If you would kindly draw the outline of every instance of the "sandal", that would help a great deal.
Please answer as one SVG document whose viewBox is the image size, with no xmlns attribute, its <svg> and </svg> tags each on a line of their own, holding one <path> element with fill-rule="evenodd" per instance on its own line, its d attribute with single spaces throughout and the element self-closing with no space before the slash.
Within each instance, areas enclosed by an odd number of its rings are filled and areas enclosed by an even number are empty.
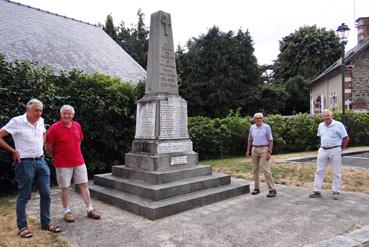
<svg viewBox="0 0 369 247">
<path fill-rule="evenodd" d="M 42 226 L 42 230 L 46 230 L 51 232 L 54 233 L 60 233 L 62 231 L 60 227 L 58 225 L 52 224 L 47 225 L 49 226 L 43 227 Z"/>
<path fill-rule="evenodd" d="M 18 233 L 19 237 L 22 238 L 31 238 L 33 235 L 31 231 L 29 231 L 27 227 L 23 227 L 25 228 L 20 229 Z"/>
</svg>

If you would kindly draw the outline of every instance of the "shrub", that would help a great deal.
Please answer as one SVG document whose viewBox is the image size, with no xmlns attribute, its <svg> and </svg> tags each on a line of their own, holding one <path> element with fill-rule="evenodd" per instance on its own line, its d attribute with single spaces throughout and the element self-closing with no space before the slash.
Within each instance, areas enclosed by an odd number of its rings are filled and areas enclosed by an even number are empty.
<svg viewBox="0 0 369 247">
<path fill-rule="evenodd" d="M 136 103 L 135 87 L 129 83 L 122 83 L 119 79 L 98 73 L 91 75 L 83 74 L 79 71 L 73 70 L 67 74 L 63 73 L 59 76 L 54 78 L 54 82 L 59 91 L 59 95 L 64 95 L 68 99 L 63 103 L 71 104 L 76 110 L 75 120 L 81 124 L 84 134 L 84 140 L 82 146 L 84 157 L 88 168 L 91 174 L 106 172 L 110 172 L 112 165 L 123 164 L 125 153 L 129 151 L 133 140 L 134 134 Z"/>
<path fill-rule="evenodd" d="M 90 175 L 101 172 L 110 172 L 112 165 L 124 163 L 124 154 L 129 151 L 134 135 L 136 103 L 136 94 L 142 94 L 142 82 L 138 88 L 128 83 L 121 83 L 118 79 L 100 74 L 87 75 L 75 70 L 68 73 L 63 72 L 59 75 L 54 75 L 51 69 L 46 67 L 38 68 L 36 63 L 26 61 L 22 62 L 6 62 L 4 56 L 0 55 L 0 97 L 4 100 L 0 112 L 0 127 L 4 126 L 11 118 L 24 113 L 25 109 L 25 103 L 32 98 L 39 98 L 44 104 L 44 116 L 46 127 L 59 120 L 59 109 L 64 104 L 70 104 L 75 107 L 76 113 L 75 119 L 81 123 L 85 137 L 82 147 L 85 159 Z M 1 191 L 7 193 L 15 189 L 14 174 L 11 164 L 11 156 L 0 148 L 0 186 L 6 190 Z M 6 140 L 9 144 L 14 144 L 9 136 Z M 49 166 L 52 162 L 47 159 Z"/>
<path fill-rule="evenodd" d="M 224 138 L 229 135 L 229 131 L 224 124 L 221 123 L 220 119 L 212 119 L 205 117 L 198 116 L 200 117 L 195 117 L 189 118 L 189 131 L 191 139 L 194 145 L 194 150 L 199 153 L 200 159 L 207 159 L 213 157 L 221 157 L 228 152 L 229 146 L 223 144 L 228 140 Z"/>
<path fill-rule="evenodd" d="M 350 138 L 349 144 L 350 146 L 369 145 L 369 114 L 367 113 L 354 113 L 354 112 L 350 110 L 345 112 L 345 118 L 343 122 L 342 118 L 342 113 L 335 112 L 334 115 L 335 119 L 342 121 L 346 127 L 348 134 Z"/>
<path fill-rule="evenodd" d="M 273 145 L 274 143 L 273 152 L 276 153 L 280 153 L 285 151 L 286 147 L 286 142 L 285 135 L 286 125 L 287 119 L 283 117 L 280 115 L 272 115 L 268 117 L 267 117 L 265 121 L 265 122 L 269 124 L 271 128 L 273 137 Z"/>
<path fill-rule="evenodd" d="M 315 117 L 310 116 L 306 114 L 302 114 L 300 113 L 291 118 L 287 119 L 284 132 L 284 140 L 286 141 L 283 147 L 283 152 L 297 152 L 314 150 L 318 149 L 319 145 L 319 139 L 317 136 L 317 130 L 319 122 L 315 121 Z"/>
<path fill-rule="evenodd" d="M 246 143 L 247 142 L 248 130 L 250 126 L 248 118 L 240 118 L 238 111 L 235 115 L 231 114 L 223 119 L 216 118 L 212 119 L 205 117 L 193 117 L 189 118 L 189 133 L 194 145 L 194 151 L 198 152 L 200 159 L 204 159 L 220 157 L 228 155 L 240 155 L 245 153 Z"/>
<path fill-rule="evenodd" d="M 32 98 L 39 98 L 45 105 L 43 117 L 48 120 L 54 114 L 55 104 L 58 101 L 59 97 L 56 93 L 56 89 L 49 80 L 52 71 L 46 67 L 38 68 L 36 63 L 33 63 L 28 61 L 18 62 L 6 62 L 4 56 L 0 54 L 0 97 L 2 100 L 2 105 L 0 108 L 0 128 L 6 124 L 11 118 L 24 113 L 25 111 L 25 104 Z M 11 155 L 0 148 L 0 185 L 3 193 L 8 193 L 15 189 L 14 173 L 14 169 L 11 164 L 12 164 Z M 4 138 L 10 145 L 14 145 L 11 137 Z"/>
</svg>

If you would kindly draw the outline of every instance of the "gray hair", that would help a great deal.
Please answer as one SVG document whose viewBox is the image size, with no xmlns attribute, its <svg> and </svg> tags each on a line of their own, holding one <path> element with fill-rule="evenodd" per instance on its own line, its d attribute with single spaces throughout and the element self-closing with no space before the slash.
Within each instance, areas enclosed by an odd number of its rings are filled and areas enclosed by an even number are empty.
<svg viewBox="0 0 369 247">
<path fill-rule="evenodd" d="M 64 105 L 60 108 L 60 113 L 61 113 L 65 110 L 71 110 L 74 115 L 75 111 L 74 108 L 70 105 L 66 105 L 68 104 Z"/>
<path fill-rule="evenodd" d="M 321 114 L 325 113 L 329 113 L 331 117 L 332 115 L 333 117 L 333 115 L 332 111 L 328 109 L 324 109 L 321 113 Z"/>
<path fill-rule="evenodd" d="M 36 99 L 32 99 L 28 101 L 26 105 L 26 109 L 28 109 L 34 106 L 39 106 L 43 107 L 43 104 L 40 100 Z"/>
<path fill-rule="evenodd" d="M 263 118 L 263 113 L 262 113 L 258 112 L 260 113 L 255 113 L 254 116 L 254 118 L 259 117 Z"/>
</svg>

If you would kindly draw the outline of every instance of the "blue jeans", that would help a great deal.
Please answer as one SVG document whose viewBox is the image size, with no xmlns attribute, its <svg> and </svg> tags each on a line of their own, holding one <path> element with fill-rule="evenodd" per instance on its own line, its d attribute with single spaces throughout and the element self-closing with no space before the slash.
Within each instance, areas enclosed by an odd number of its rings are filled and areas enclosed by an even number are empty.
<svg viewBox="0 0 369 247">
<path fill-rule="evenodd" d="M 18 184 L 18 195 L 16 204 L 17 224 L 18 228 L 21 229 L 27 226 L 26 205 L 31 197 L 32 191 L 32 184 L 34 180 L 39 191 L 40 197 L 40 218 L 42 227 L 47 227 L 50 223 L 50 205 L 51 201 L 50 194 L 50 172 L 49 168 L 47 164 L 43 158 L 39 160 L 23 160 L 18 164 L 16 165 L 15 170 L 16 179 Z"/>
</svg>

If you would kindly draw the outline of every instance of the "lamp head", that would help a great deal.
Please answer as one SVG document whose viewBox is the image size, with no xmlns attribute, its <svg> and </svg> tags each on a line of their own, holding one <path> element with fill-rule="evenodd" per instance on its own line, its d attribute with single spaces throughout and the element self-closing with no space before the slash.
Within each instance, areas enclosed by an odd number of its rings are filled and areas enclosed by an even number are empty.
<svg viewBox="0 0 369 247">
<path fill-rule="evenodd" d="M 341 42 L 345 44 L 347 43 L 348 36 L 350 29 L 345 23 L 343 23 L 337 28 L 336 32 Z"/>
</svg>

